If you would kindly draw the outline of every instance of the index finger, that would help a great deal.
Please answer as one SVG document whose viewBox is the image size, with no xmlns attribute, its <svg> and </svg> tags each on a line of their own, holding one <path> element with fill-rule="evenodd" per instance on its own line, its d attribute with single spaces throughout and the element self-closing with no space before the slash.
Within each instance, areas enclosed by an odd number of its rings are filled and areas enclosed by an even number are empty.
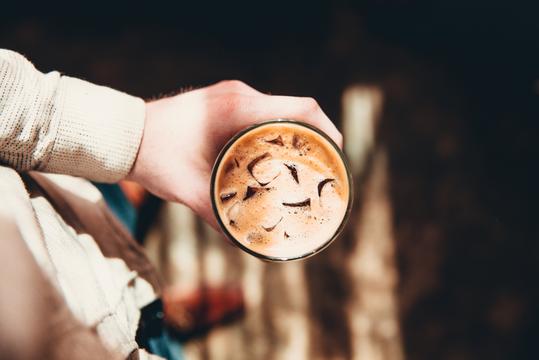
<svg viewBox="0 0 539 360">
<path fill-rule="evenodd" d="M 283 118 L 302 121 L 318 128 L 324 132 L 341 148 L 343 142 L 342 135 L 313 98 L 270 95 L 251 97 L 245 106 L 247 107 L 246 111 L 250 116 L 246 121 L 254 122 L 279 118 Z"/>
</svg>

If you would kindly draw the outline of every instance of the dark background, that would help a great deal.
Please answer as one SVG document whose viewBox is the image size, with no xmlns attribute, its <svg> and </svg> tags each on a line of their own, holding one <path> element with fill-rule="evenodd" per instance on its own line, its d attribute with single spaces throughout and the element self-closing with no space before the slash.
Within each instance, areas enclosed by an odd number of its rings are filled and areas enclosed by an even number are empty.
<svg viewBox="0 0 539 360">
<path fill-rule="evenodd" d="M 0 46 L 24 53 L 42 71 L 56 70 L 147 98 L 176 91 L 183 87 L 207 85 L 220 80 L 238 78 L 265 92 L 315 97 L 330 117 L 339 123 L 342 91 L 351 84 L 377 85 L 384 93 L 381 125 L 376 138 L 388 149 L 390 164 L 390 184 L 399 271 L 398 299 L 405 352 L 409 359 L 534 359 L 539 357 L 539 294 L 537 282 L 539 256 L 538 205 L 539 65 L 539 5 L 502 1 L 433 3 L 429 1 L 370 1 L 356 2 L 176 2 L 169 4 L 159 1 L 141 3 L 87 2 L 83 5 L 21 2 L 2 5 L 0 16 Z M 344 339 L 326 343 L 326 354 L 346 357 L 350 341 Z M 346 298 L 346 283 L 321 279 L 321 283 Z M 330 328 L 338 326 L 333 319 L 319 319 Z M 309 267 L 324 266 L 322 257 Z M 335 334 L 343 335 L 346 329 L 336 330 Z"/>
</svg>

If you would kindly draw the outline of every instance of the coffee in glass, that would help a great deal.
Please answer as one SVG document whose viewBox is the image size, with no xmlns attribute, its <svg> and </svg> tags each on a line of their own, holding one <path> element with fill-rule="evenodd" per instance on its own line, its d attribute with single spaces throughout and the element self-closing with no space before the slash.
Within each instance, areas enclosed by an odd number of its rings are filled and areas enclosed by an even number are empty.
<svg viewBox="0 0 539 360">
<path fill-rule="evenodd" d="M 338 236 L 343 227 L 351 208 L 352 191 L 351 176 L 343 154 L 333 141 L 320 130 L 302 122 L 280 119 L 254 125 L 240 132 L 230 140 L 220 153 L 213 169 L 211 181 L 211 193 L 213 209 L 220 225 L 227 237 L 244 250 L 256 256 L 267 260 L 282 261 L 305 258 L 319 252 Z"/>
</svg>

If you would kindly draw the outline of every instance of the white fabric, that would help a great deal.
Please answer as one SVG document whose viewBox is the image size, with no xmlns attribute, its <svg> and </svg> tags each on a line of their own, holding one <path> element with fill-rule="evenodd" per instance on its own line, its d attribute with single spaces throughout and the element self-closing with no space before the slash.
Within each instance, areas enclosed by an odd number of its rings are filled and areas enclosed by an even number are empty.
<svg viewBox="0 0 539 360">
<path fill-rule="evenodd" d="M 144 125 L 145 107 L 143 100 L 114 90 L 51 72 L 45 75 L 36 70 L 32 64 L 19 54 L 8 50 L 0 50 L 0 161 L 19 171 L 35 170 L 79 176 L 91 180 L 103 182 L 114 182 L 123 178 L 130 170 L 136 156 Z"/>
<path fill-rule="evenodd" d="M 140 315 L 139 308 L 156 298 L 151 285 L 130 271 L 122 259 L 105 258 L 90 234 L 79 234 L 67 224 L 44 197 L 30 198 L 17 172 L 33 170 L 65 174 L 61 175 L 43 175 L 61 187 L 88 199 L 90 204 L 103 200 L 95 187 L 86 180 L 72 177 L 79 176 L 92 180 L 113 182 L 122 179 L 130 171 L 140 144 L 144 124 L 145 106 L 142 100 L 120 92 L 83 81 L 63 76 L 56 72 L 41 74 L 22 56 L 14 52 L 0 49 L 0 163 L 7 166 L 0 166 L 0 213 L 10 213 L 41 268 L 57 287 L 75 316 L 85 324 L 96 328 L 104 344 L 126 357 L 137 348 L 135 335 Z M 141 351 L 142 359 L 158 359 Z"/>
</svg>

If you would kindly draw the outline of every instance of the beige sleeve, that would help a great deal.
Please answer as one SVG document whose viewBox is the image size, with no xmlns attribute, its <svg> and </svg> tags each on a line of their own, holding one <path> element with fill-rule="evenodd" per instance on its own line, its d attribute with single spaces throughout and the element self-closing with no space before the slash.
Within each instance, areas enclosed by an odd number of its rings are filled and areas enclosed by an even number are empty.
<svg viewBox="0 0 539 360">
<path fill-rule="evenodd" d="M 61 75 L 56 71 L 45 74 L 40 72 L 27 60 L 21 55 L 12 51 L 0 49 L 0 164 L 7 165 L 19 171 L 35 170 L 83 177 L 91 180 L 105 182 L 115 182 L 126 176 L 130 170 L 136 157 L 144 126 L 145 108 L 143 100 L 109 88 L 92 84 L 85 81 Z"/>
</svg>

